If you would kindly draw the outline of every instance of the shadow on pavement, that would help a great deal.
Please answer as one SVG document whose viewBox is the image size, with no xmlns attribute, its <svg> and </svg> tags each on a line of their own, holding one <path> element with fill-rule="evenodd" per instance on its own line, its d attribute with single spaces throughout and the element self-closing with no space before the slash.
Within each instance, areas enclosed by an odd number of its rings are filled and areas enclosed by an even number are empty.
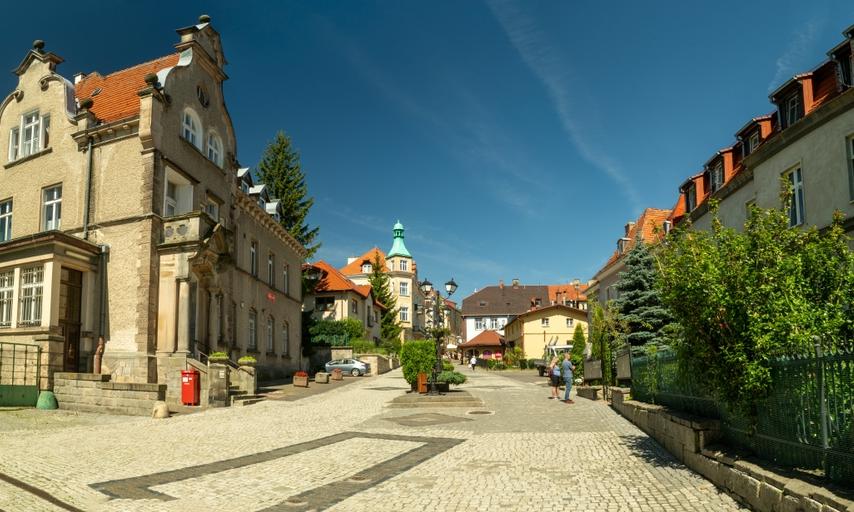
<svg viewBox="0 0 854 512">
<path fill-rule="evenodd" d="M 684 465 L 676 459 L 652 438 L 645 435 L 622 435 L 620 438 L 625 446 L 636 456 L 640 458 L 644 461 L 656 467 L 680 468 L 684 468 Z"/>
</svg>

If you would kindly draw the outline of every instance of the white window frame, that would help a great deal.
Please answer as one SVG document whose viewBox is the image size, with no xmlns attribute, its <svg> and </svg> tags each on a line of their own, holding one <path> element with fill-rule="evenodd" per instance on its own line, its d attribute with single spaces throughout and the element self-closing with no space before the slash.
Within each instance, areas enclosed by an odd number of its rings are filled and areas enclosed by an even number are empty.
<svg viewBox="0 0 854 512">
<path fill-rule="evenodd" d="M 182 118 L 182 137 L 195 147 L 201 151 L 202 147 L 201 132 L 201 123 L 197 114 L 191 109 L 188 108 L 183 111 Z"/>
<path fill-rule="evenodd" d="M 753 153 L 758 147 L 760 143 L 760 135 L 759 131 L 754 131 L 749 137 L 748 143 L 749 153 Z"/>
<path fill-rule="evenodd" d="M 254 277 L 258 277 L 258 243 L 255 239 L 250 242 L 249 252 L 250 250 L 250 274 Z"/>
<path fill-rule="evenodd" d="M 207 201 L 205 207 L 205 211 L 214 221 L 219 222 L 219 210 L 220 206 L 218 202 L 214 199 L 208 195 Z"/>
<path fill-rule="evenodd" d="M 687 212 L 690 212 L 697 207 L 697 203 L 696 184 L 692 183 L 688 188 L 686 192 L 686 208 Z"/>
<path fill-rule="evenodd" d="M 372 268 L 372 264 L 370 263 L 366 263 L 361 266 L 362 273 L 367 274 L 372 273 L 373 269 Z"/>
<path fill-rule="evenodd" d="M 500 328 L 498 319 L 490 316 L 489 321 L 489 325 L 491 330 L 496 330 Z"/>
<path fill-rule="evenodd" d="M 400 281 L 399 284 L 399 295 L 402 296 L 409 296 L 409 283 L 406 281 Z"/>
<path fill-rule="evenodd" d="M 408 262 L 406 259 L 402 259 L 400 260 L 399 261 L 399 267 L 400 271 L 408 271 Z"/>
<path fill-rule="evenodd" d="M 333 311 L 335 308 L 335 302 L 334 297 L 317 297 L 315 300 L 315 309 L 319 311 Z M 322 300 L 322 303 L 318 302 Z"/>
<path fill-rule="evenodd" d="M 803 175 L 801 166 L 797 166 L 784 174 L 789 181 L 792 193 L 789 216 L 789 223 L 790 227 L 798 226 L 804 224 L 805 220 L 805 201 L 803 179 Z"/>
<path fill-rule="evenodd" d="M 271 288 L 275 288 L 275 257 L 272 252 L 268 254 L 268 283 Z"/>
<path fill-rule="evenodd" d="M 168 166 L 165 171 L 164 180 L 165 180 L 164 187 L 163 217 L 169 217 L 179 215 L 190 212 L 193 207 L 193 187 L 190 181 L 185 177 Z M 172 195 L 170 195 L 170 183 L 173 188 Z"/>
<path fill-rule="evenodd" d="M 19 312 L 18 326 L 34 326 L 41 325 L 43 300 L 42 294 L 43 290 L 44 274 L 44 267 L 41 265 L 22 268 L 20 273 Z"/>
<path fill-rule="evenodd" d="M 16 126 L 11 129 L 10 132 L 8 159 L 10 162 L 14 161 L 18 159 L 20 154 L 20 127 Z"/>
<path fill-rule="evenodd" d="M 274 331 L 275 321 L 273 317 L 269 316 L 267 320 L 267 352 L 272 353 L 275 351 L 275 338 Z"/>
<path fill-rule="evenodd" d="M 723 171 L 723 166 L 721 162 L 717 162 L 715 166 L 710 170 L 710 181 L 711 191 L 714 192 L 720 189 L 723 185 L 724 180 Z"/>
<path fill-rule="evenodd" d="M 476 318 L 475 319 L 475 330 L 484 330 L 485 325 L 484 318 L 480 317 Z"/>
<path fill-rule="evenodd" d="M 574 319 L 572 318 L 566 318 L 566 327 L 570 328 L 573 327 L 574 321 Z"/>
<path fill-rule="evenodd" d="M 42 225 L 43 231 L 56 230 L 61 229 L 62 184 L 59 184 L 43 189 L 42 194 Z"/>
<path fill-rule="evenodd" d="M 257 349 L 257 313 L 254 308 L 250 308 L 249 312 L 248 325 L 248 335 L 247 348 L 252 349 Z"/>
<path fill-rule="evenodd" d="M 215 132 L 212 131 L 208 133 L 207 142 L 207 158 L 216 165 L 221 168 L 223 167 L 223 147 L 221 139 Z"/>
<path fill-rule="evenodd" d="M 0 328 L 7 328 L 12 326 L 12 316 L 14 296 L 14 270 L 10 269 L 0 272 Z"/>
<path fill-rule="evenodd" d="M 400 309 L 400 321 L 405 322 L 409 322 L 409 308 L 406 306 L 402 306 Z"/>
<path fill-rule="evenodd" d="M 550 323 L 549 318 L 545 317 L 546 318 L 541 318 L 541 327 L 548 328 Z"/>
<path fill-rule="evenodd" d="M 798 93 L 794 93 L 785 100 L 786 127 L 790 126 L 799 120 L 800 116 L 800 96 Z"/>
<path fill-rule="evenodd" d="M 358 314 L 358 301 L 355 299 L 351 299 L 350 302 L 350 307 L 351 313 L 356 314 Z"/>
<path fill-rule="evenodd" d="M 0 201 L 0 242 L 11 240 L 12 230 L 13 198 L 8 198 L 10 199 Z"/>
</svg>

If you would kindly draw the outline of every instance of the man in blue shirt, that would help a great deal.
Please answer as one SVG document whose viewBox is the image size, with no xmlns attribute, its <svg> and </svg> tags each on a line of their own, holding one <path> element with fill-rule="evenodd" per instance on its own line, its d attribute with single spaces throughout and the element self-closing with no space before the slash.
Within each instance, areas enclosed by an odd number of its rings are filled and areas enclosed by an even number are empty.
<svg viewBox="0 0 854 512">
<path fill-rule="evenodd" d="M 562 373 L 565 385 L 565 396 L 563 401 L 568 404 L 574 403 L 574 401 L 570 399 L 570 392 L 573 380 L 573 371 L 575 368 L 570 359 L 570 355 L 568 352 L 564 354 L 564 359 L 561 365 Z"/>
</svg>

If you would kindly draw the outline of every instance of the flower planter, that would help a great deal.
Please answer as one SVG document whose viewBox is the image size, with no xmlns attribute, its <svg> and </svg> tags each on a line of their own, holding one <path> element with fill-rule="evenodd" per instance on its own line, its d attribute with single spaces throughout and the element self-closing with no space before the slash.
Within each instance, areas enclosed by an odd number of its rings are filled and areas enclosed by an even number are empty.
<svg viewBox="0 0 854 512">
<path fill-rule="evenodd" d="M 331 374 L 331 379 L 334 380 L 343 380 L 343 374 L 341 370 L 337 368 L 333 370 Z"/>
<path fill-rule="evenodd" d="M 309 379 L 307 375 L 305 376 L 294 376 L 293 379 L 293 385 L 296 387 L 305 387 L 305 388 L 309 387 Z"/>
</svg>

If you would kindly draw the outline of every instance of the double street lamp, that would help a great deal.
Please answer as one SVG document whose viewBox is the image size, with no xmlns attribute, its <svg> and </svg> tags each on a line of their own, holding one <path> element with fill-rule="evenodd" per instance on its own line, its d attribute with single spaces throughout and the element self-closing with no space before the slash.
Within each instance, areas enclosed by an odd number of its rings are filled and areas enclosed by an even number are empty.
<svg viewBox="0 0 854 512">
<path fill-rule="evenodd" d="M 444 327 L 442 298 L 440 293 L 437 289 L 435 292 L 433 314 L 433 321 L 436 350 L 436 361 L 432 372 L 431 385 L 428 395 L 438 395 L 437 383 L 438 375 L 442 371 L 441 348 L 442 327 Z M 427 297 L 433 290 L 433 285 L 429 280 L 425 279 L 420 285 L 421 290 Z M 457 283 L 451 278 L 445 285 L 445 289 L 449 297 L 457 290 Z"/>
</svg>

